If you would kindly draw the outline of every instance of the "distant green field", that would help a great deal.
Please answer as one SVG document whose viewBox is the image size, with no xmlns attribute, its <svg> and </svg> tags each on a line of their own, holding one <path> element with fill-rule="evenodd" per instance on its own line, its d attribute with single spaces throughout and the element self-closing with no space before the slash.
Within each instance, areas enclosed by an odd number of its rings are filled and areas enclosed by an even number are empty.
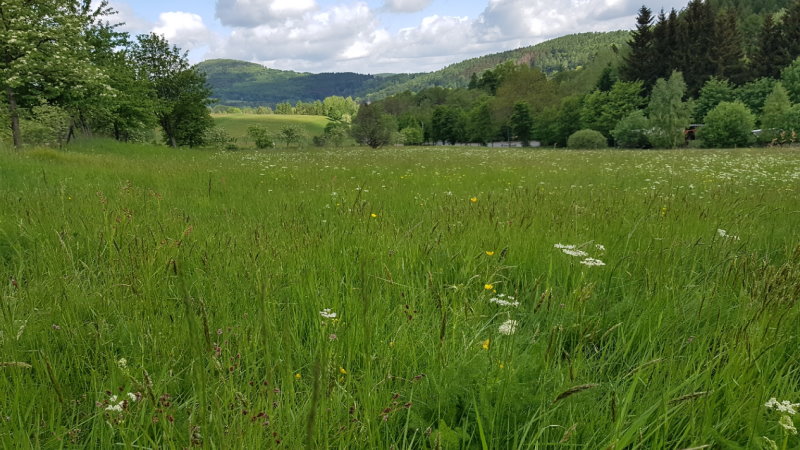
<svg viewBox="0 0 800 450">
<path fill-rule="evenodd" d="M 323 116 L 291 115 L 285 115 L 271 114 L 267 115 L 245 114 L 214 114 L 212 116 L 216 124 L 228 131 L 229 134 L 243 142 L 248 142 L 247 133 L 248 128 L 254 126 L 264 126 L 277 135 L 282 126 L 293 125 L 300 127 L 306 133 L 306 137 L 310 140 L 314 136 L 321 135 L 329 119 Z"/>
<path fill-rule="evenodd" d="M 714 151 L 583 151 L 471 148 L 352 148 L 222 152 L 122 144 L 98 140 L 58 150 L 0 151 L 0 448 L 553 449 L 800 448 L 787 407 L 769 401 L 800 403 L 800 175 L 797 150 L 769 149 Z M 278 125 L 292 119 L 321 127 L 322 118 L 264 116 L 248 120 Z M 246 128 L 248 118 L 222 117 L 225 126 Z"/>
</svg>

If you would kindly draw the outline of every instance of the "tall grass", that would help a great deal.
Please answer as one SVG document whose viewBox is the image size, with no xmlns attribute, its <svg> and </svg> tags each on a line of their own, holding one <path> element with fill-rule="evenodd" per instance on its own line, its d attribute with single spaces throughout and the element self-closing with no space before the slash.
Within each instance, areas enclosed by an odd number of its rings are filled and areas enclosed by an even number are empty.
<svg viewBox="0 0 800 450">
<path fill-rule="evenodd" d="M 763 405 L 770 398 L 800 402 L 798 339 L 800 284 L 800 176 L 796 153 L 787 150 L 642 152 L 432 148 L 371 150 L 361 149 L 215 153 L 90 141 L 64 151 L 0 152 L 0 440 L 4 447 L 126 447 L 325 448 L 729 448 L 760 448 L 770 439 L 782 448 L 798 448 L 800 441 L 779 424 L 780 415 Z M 554 245 L 574 245 L 588 256 L 570 256 Z M 603 267 L 580 264 L 589 256 L 603 262 Z"/>
</svg>

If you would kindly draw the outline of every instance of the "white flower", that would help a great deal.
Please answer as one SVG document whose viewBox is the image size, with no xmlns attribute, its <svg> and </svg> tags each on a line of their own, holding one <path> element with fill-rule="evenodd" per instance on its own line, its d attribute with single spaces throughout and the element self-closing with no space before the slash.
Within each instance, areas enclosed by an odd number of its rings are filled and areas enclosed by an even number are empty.
<svg viewBox="0 0 800 450">
<path fill-rule="evenodd" d="M 127 362 L 126 358 L 120 358 L 117 362 L 118 367 L 123 370 L 127 368 Z"/>
<path fill-rule="evenodd" d="M 606 264 L 602 261 L 598 259 L 592 258 L 587 258 L 579 262 L 582 264 L 590 267 L 599 266 L 605 266 Z"/>
<path fill-rule="evenodd" d="M 324 318 L 328 319 L 332 319 L 337 317 L 337 313 L 333 312 L 330 308 L 326 308 L 321 311 L 320 310 L 320 315 Z"/>
<path fill-rule="evenodd" d="M 131 402 L 136 402 L 137 400 L 137 396 L 133 393 L 128 392 L 130 393 L 127 394 Z"/>
<path fill-rule="evenodd" d="M 499 326 L 498 330 L 500 334 L 507 335 L 512 335 L 516 332 L 518 321 L 509 319 Z"/>
<path fill-rule="evenodd" d="M 606 249 L 604 245 L 600 244 L 596 244 L 595 246 L 597 250 L 602 251 L 606 251 Z"/>
<path fill-rule="evenodd" d="M 588 255 L 589 254 L 584 251 L 575 249 L 562 249 L 562 252 L 568 255 L 576 257 L 587 257 Z"/>
<path fill-rule="evenodd" d="M 109 405 L 105 408 L 106 411 L 121 412 L 123 411 L 123 408 L 122 403 L 117 403 L 119 404 Z"/>
<path fill-rule="evenodd" d="M 561 249 L 574 249 L 577 247 L 574 245 L 568 245 L 557 243 L 559 244 L 554 244 L 554 248 Z"/>
<path fill-rule="evenodd" d="M 798 432 L 792 420 L 791 416 L 787 415 L 783 415 L 779 421 L 779 424 L 786 430 L 791 434 L 798 434 Z"/>
<path fill-rule="evenodd" d="M 726 230 L 721 229 L 717 229 L 717 233 L 720 237 L 733 240 L 740 240 L 739 236 L 728 234 Z"/>
<path fill-rule="evenodd" d="M 112 403 L 116 402 L 118 397 L 116 395 L 112 395 L 109 399 L 109 402 Z"/>
<path fill-rule="evenodd" d="M 515 297 L 511 296 L 507 296 L 504 294 L 499 294 L 498 297 L 494 297 L 489 300 L 490 303 L 494 303 L 500 306 L 505 306 L 518 307 L 520 303 L 517 301 L 515 301 Z"/>
<path fill-rule="evenodd" d="M 769 409 L 773 409 L 781 413 L 791 415 L 795 415 L 798 413 L 798 409 L 800 409 L 800 403 L 791 403 L 790 401 L 786 400 L 779 402 L 773 397 L 763 405 Z"/>
</svg>

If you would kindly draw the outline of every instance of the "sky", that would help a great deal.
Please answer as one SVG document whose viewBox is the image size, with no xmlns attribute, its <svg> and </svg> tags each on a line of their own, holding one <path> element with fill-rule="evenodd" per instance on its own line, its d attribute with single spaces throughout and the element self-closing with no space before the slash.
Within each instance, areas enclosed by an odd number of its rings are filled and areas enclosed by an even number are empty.
<svg viewBox="0 0 800 450">
<path fill-rule="evenodd" d="M 631 29 L 643 0 L 254 0 L 110 0 L 110 5 L 119 12 L 111 21 L 125 23 L 122 29 L 133 34 L 153 32 L 164 35 L 170 42 L 187 51 L 192 63 L 213 58 L 227 58 L 259 63 L 271 68 L 304 72 L 408 73 L 433 71 L 469 58 L 531 45 L 571 33 Z M 683 8 L 689 0 L 644 0 L 653 11 Z"/>
</svg>

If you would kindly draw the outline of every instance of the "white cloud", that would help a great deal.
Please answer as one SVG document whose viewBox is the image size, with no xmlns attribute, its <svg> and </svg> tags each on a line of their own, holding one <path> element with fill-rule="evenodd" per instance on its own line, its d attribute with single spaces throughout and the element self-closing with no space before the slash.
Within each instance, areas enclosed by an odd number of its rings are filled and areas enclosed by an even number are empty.
<svg viewBox="0 0 800 450">
<path fill-rule="evenodd" d="M 420 11 L 425 9 L 431 4 L 433 0 L 386 0 L 386 8 L 391 11 L 396 12 L 408 13 Z"/>
<path fill-rule="evenodd" d="M 145 33 L 150 31 L 153 25 L 152 23 L 137 15 L 135 11 L 127 3 L 118 1 L 111 1 L 110 6 L 118 13 L 109 17 L 108 21 L 112 23 L 121 23 L 125 24 L 120 27 L 121 31 L 128 32 L 134 34 Z M 92 1 L 93 6 L 99 6 L 97 0 Z"/>
<path fill-rule="evenodd" d="M 315 0 L 216 0 L 216 16 L 223 25 L 235 27 L 245 27 L 252 28 L 267 24 L 274 24 L 282 22 L 287 19 L 297 19 L 303 17 L 307 13 L 318 8 Z"/>
<path fill-rule="evenodd" d="M 196 14 L 184 12 L 164 12 L 159 15 L 159 19 L 152 31 L 157 34 L 163 35 L 170 43 L 176 45 L 180 48 L 185 50 L 189 50 L 210 45 L 214 39 L 214 34 L 206 27 L 201 16 Z"/>
</svg>

